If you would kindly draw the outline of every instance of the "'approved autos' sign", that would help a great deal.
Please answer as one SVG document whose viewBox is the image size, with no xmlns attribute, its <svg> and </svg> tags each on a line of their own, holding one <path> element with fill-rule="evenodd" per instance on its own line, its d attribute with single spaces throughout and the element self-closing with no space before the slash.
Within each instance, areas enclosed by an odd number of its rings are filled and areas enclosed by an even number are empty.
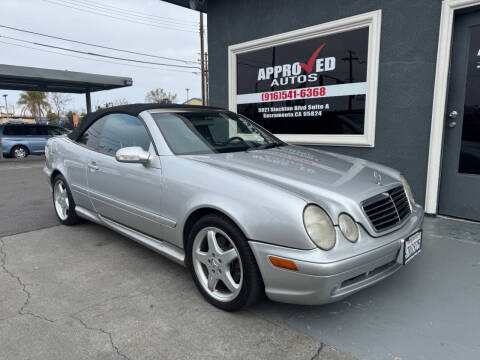
<svg viewBox="0 0 480 360">
<path fill-rule="evenodd" d="M 365 105 L 368 44 L 368 28 L 361 28 L 345 32 L 298 41 L 282 45 L 244 53 L 237 55 L 237 91 L 236 95 L 237 111 L 254 120 L 273 132 L 279 134 L 364 134 L 364 115 Z"/>
</svg>

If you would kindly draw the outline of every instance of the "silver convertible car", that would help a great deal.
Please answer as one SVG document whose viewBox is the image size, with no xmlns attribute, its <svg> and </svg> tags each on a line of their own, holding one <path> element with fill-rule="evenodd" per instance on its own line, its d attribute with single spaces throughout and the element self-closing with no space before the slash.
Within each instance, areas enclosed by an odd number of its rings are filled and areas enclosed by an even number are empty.
<svg viewBox="0 0 480 360">
<path fill-rule="evenodd" d="M 286 144 L 264 129 L 243 116 L 219 108 L 173 105 L 136 104 L 110 108 L 87 116 L 80 127 L 67 136 L 53 138 L 47 141 L 45 173 L 53 191 L 53 203 L 58 217 L 64 225 L 73 225 L 83 218 L 105 226 L 148 247 L 189 268 L 200 293 L 213 305 L 226 310 L 235 310 L 253 303 L 265 293 L 271 300 L 301 304 L 322 304 L 337 301 L 392 275 L 421 251 L 423 211 L 415 202 L 408 184 L 398 171 L 368 161 L 310 148 Z"/>
</svg>

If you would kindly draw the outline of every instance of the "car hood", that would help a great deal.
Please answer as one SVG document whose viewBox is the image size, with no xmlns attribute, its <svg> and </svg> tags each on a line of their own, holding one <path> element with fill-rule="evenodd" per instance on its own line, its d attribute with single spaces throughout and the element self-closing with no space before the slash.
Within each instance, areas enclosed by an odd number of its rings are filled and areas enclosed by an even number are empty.
<svg viewBox="0 0 480 360">
<path fill-rule="evenodd" d="M 321 203 L 327 198 L 339 202 L 347 199 L 358 203 L 391 187 L 400 182 L 400 174 L 393 169 L 361 159 L 300 146 L 289 145 L 271 149 L 259 150 L 221 154 L 197 155 L 189 155 L 188 158 L 213 166 L 222 168 L 238 174 L 246 176 L 275 185 L 298 195 L 307 201 L 317 201 Z"/>
</svg>

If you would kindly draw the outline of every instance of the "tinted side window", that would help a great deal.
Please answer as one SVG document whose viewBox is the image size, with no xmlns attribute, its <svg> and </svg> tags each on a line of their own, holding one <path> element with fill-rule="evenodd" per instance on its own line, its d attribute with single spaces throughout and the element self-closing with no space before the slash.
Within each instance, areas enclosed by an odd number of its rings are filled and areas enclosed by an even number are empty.
<svg viewBox="0 0 480 360">
<path fill-rule="evenodd" d="M 26 125 L 28 126 L 24 126 L 24 134 L 29 136 L 33 136 L 46 135 L 46 127 L 42 126 L 30 125 Z"/>
<path fill-rule="evenodd" d="M 149 136 L 142 121 L 136 117 L 124 114 L 111 114 L 105 117 L 106 120 L 101 133 L 98 149 L 102 151 L 113 155 L 121 148 L 135 146 L 140 146 L 146 151 L 148 151 L 151 143 Z"/>
<path fill-rule="evenodd" d="M 14 126 L 10 126 L 6 125 L 4 128 L 3 134 L 7 136 L 15 135 L 15 130 L 16 130 Z"/>
<path fill-rule="evenodd" d="M 25 126 L 24 129 L 24 134 L 28 136 L 37 135 L 37 130 L 38 128 L 34 126 Z"/>
<path fill-rule="evenodd" d="M 28 130 L 27 129 L 28 135 L 44 136 L 48 135 L 48 131 L 46 126 L 30 126 Z"/>
<path fill-rule="evenodd" d="M 48 128 L 48 134 L 52 136 L 62 135 L 67 133 L 68 132 L 64 129 L 60 127 L 59 127 L 52 126 Z"/>
<path fill-rule="evenodd" d="M 96 121 L 89 127 L 84 132 L 79 139 L 78 142 L 86 145 L 94 149 L 98 148 L 100 137 L 103 127 L 106 121 L 107 117 L 102 117 Z"/>
<path fill-rule="evenodd" d="M 5 126 L 4 133 L 4 135 L 15 136 L 27 135 L 26 134 L 26 127 L 22 125 L 7 125 L 9 126 Z"/>
<path fill-rule="evenodd" d="M 40 128 L 39 135 L 43 135 L 47 136 L 50 135 L 49 129 L 48 126 L 43 126 Z"/>
</svg>

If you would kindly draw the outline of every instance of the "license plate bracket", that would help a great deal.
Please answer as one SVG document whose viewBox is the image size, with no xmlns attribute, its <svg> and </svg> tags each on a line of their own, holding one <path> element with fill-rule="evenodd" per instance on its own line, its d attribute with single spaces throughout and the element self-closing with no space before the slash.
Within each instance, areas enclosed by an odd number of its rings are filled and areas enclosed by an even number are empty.
<svg viewBox="0 0 480 360">
<path fill-rule="evenodd" d="M 422 248 L 423 233 L 421 229 L 406 238 L 403 245 L 403 264 L 406 264 L 412 259 L 419 254 Z"/>
</svg>

